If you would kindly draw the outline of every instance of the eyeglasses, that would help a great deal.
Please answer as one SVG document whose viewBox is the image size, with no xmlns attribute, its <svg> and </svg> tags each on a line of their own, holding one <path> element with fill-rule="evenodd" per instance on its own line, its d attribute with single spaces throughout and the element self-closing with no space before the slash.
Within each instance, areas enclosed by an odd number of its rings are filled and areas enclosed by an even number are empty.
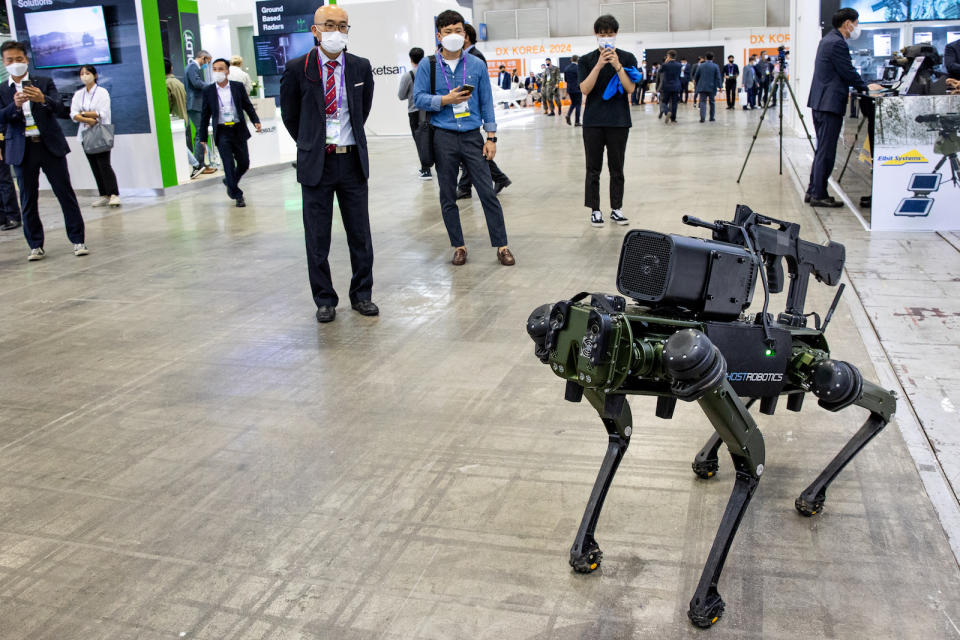
<svg viewBox="0 0 960 640">
<path fill-rule="evenodd" d="M 345 34 L 349 33 L 350 25 L 346 23 L 336 23 L 331 21 L 327 21 L 326 23 L 320 24 L 315 25 L 323 31 L 331 32 L 337 30 Z"/>
</svg>

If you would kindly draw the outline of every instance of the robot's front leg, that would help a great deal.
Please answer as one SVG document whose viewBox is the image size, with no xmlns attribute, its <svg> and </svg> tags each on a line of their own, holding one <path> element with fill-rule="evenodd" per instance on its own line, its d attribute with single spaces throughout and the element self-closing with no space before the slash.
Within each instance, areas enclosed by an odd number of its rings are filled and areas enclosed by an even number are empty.
<svg viewBox="0 0 960 640">
<path fill-rule="evenodd" d="M 708 479 L 714 476 L 719 469 L 719 461 L 718 452 L 723 440 L 715 430 L 706 443 L 695 457 L 692 467 L 695 474 L 702 479 Z M 745 406 L 748 409 L 756 402 L 757 398 L 751 398 Z"/>
<path fill-rule="evenodd" d="M 579 573 L 590 573 L 598 568 L 602 559 L 602 553 L 594 537 L 596 526 L 608 491 L 621 460 L 628 447 L 632 430 L 632 417 L 629 405 L 623 396 L 610 396 L 594 390 L 584 390 L 584 394 L 593 407 L 598 411 L 608 434 L 608 446 L 575 540 L 570 552 L 570 565 Z"/>
<path fill-rule="evenodd" d="M 708 628 L 719 620 L 723 613 L 725 605 L 718 591 L 718 584 L 730 547 L 764 469 L 765 449 L 762 435 L 748 411 L 726 378 L 726 364 L 720 352 L 703 333 L 693 330 L 684 330 L 675 334 L 666 343 L 663 353 L 665 369 L 673 380 L 672 391 L 681 399 L 696 400 L 714 427 L 720 439 L 728 446 L 736 473 L 734 488 L 688 611 L 688 616 L 695 626 Z"/>
<path fill-rule="evenodd" d="M 846 362 L 827 360 L 820 363 L 815 370 L 811 388 L 820 399 L 819 404 L 828 410 L 839 411 L 851 405 L 858 405 L 871 411 L 870 415 L 863 425 L 805 491 L 795 501 L 795 508 L 805 516 L 810 517 L 822 510 L 826 496 L 826 490 L 843 469 L 889 422 L 895 412 L 896 398 L 892 391 L 888 391 L 869 381 L 864 380 L 858 369 Z"/>
</svg>

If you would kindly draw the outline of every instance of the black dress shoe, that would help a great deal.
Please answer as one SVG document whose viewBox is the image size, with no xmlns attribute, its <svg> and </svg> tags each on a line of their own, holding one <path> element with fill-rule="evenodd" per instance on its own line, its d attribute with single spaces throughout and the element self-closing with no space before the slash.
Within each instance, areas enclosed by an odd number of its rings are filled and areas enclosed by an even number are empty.
<svg viewBox="0 0 960 640">
<path fill-rule="evenodd" d="M 5 231 L 15 229 L 21 227 L 21 221 L 14 219 L 9 219 L 0 229 Z"/>
<path fill-rule="evenodd" d="M 497 195 L 504 189 L 510 186 L 512 182 L 508 177 L 507 179 L 495 184 L 495 195 Z"/>
<path fill-rule="evenodd" d="M 242 196 L 236 199 L 236 207 L 241 208 L 246 207 L 246 204 L 244 199 Z"/>
<path fill-rule="evenodd" d="M 860 207 L 868 209 L 872 208 L 872 196 L 864 196 L 860 198 Z"/>
<path fill-rule="evenodd" d="M 843 202 L 836 200 L 832 196 L 828 196 L 825 198 L 815 198 L 811 197 L 809 204 L 813 207 L 826 208 L 839 208 L 844 206 Z"/>
<path fill-rule="evenodd" d="M 458 189 L 456 193 L 456 200 L 465 199 L 469 199 L 471 196 L 471 192 L 468 190 L 462 190 Z"/>
<path fill-rule="evenodd" d="M 336 315 L 336 311 L 334 307 L 330 306 L 320 306 L 316 313 L 316 318 L 319 323 L 328 323 L 333 321 Z"/>
<path fill-rule="evenodd" d="M 369 300 L 361 300 L 356 302 L 352 303 L 352 308 L 363 316 L 379 316 L 379 309 L 376 304 Z"/>
<path fill-rule="evenodd" d="M 806 193 L 804 197 L 804 203 L 810 203 L 811 197 L 812 196 L 808 193 Z"/>
</svg>

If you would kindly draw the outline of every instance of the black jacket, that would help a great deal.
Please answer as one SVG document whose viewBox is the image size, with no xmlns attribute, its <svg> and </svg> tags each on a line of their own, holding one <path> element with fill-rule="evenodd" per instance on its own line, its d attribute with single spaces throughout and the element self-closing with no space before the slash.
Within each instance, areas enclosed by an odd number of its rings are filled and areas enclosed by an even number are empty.
<svg viewBox="0 0 960 640">
<path fill-rule="evenodd" d="M 326 106 L 322 76 L 318 66 L 319 51 L 314 46 L 308 54 L 288 62 L 281 80 L 280 97 L 283 123 L 297 145 L 297 179 L 301 184 L 313 187 L 320 183 L 326 156 Z M 369 161 L 364 126 L 372 107 L 374 80 L 369 60 L 347 53 L 345 57 L 344 82 L 351 125 L 358 149 L 364 178 L 369 178 Z"/>
<path fill-rule="evenodd" d="M 70 108 L 61 103 L 60 94 L 51 78 L 31 75 L 29 79 L 43 92 L 46 101 L 42 104 L 35 102 L 31 104 L 31 112 L 40 133 L 41 140 L 53 155 L 64 158 L 70 150 L 57 118 L 69 119 Z M 0 88 L 0 128 L 4 128 L 5 144 L 5 163 L 14 166 L 22 164 L 25 151 L 25 119 L 22 109 L 16 106 L 13 97 L 16 92 L 15 86 L 6 82 Z"/>
<path fill-rule="evenodd" d="M 944 60 L 944 67 L 951 78 L 960 79 L 960 39 L 947 45 L 945 49 Z"/>
<path fill-rule="evenodd" d="M 662 64 L 660 72 L 660 87 L 662 91 L 681 92 L 681 78 L 682 64 L 674 60 Z"/>
<path fill-rule="evenodd" d="M 851 86 L 862 92 L 867 92 L 867 86 L 852 64 L 850 51 L 845 39 L 839 31 L 834 29 L 821 40 L 817 51 L 813 78 L 807 106 L 814 110 L 834 113 L 842 115 L 846 109 L 848 94 Z"/>
<path fill-rule="evenodd" d="M 250 138 L 251 136 L 244 117 L 244 113 L 248 114 L 252 123 L 257 125 L 260 121 L 245 89 L 243 83 L 235 81 L 229 81 L 230 88 L 237 119 L 235 127 L 239 127 L 241 138 L 245 140 Z M 221 126 L 220 122 L 220 102 L 216 83 L 204 87 L 202 94 L 201 132 L 206 132 L 212 118 L 214 129 L 214 140 L 216 141 Z"/>
</svg>

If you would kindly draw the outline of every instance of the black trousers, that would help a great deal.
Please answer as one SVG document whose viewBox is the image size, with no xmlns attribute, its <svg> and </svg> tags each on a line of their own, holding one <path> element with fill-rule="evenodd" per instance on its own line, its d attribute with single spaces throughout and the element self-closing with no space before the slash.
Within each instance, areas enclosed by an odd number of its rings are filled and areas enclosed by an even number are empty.
<svg viewBox="0 0 960 640">
<path fill-rule="evenodd" d="M 600 211 L 600 176 L 602 171 L 604 151 L 606 148 L 608 169 L 610 174 L 610 201 L 612 209 L 621 209 L 623 204 L 624 186 L 624 166 L 626 145 L 630 129 L 626 127 L 583 127 L 583 135 L 586 163 L 585 196 L 585 206 L 592 211 Z"/>
<path fill-rule="evenodd" d="M 566 117 L 569 118 L 571 114 L 575 112 L 575 122 L 579 124 L 581 116 L 582 93 L 578 92 L 568 94 L 571 101 Z"/>
<path fill-rule="evenodd" d="M 415 111 L 408 114 L 411 133 L 414 137 L 415 145 L 417 148 L 418 158 L 420 163 L 421 171 L 426 171 L 430 169 L 433 164 L 430 162 L 424 162 L 424 159 L 421 154 L 419 146 L 416 143 L 415 136 L 420 123 L 420 111 Z"/>
<path fill-rule="evenodd" d="M 237 124 L 231 127 L 222 126 L 218 127 L 216 144 L 223 166 L 228 197 L 235 199 L 242 197 L 243 192 L 238 185 L 241 178 L 248 170 L 250 162 L 247 141 L 241 137 L 242 131 Z"/>
<path fill-rule="evenodd" d="M 434 134 L 434 151 L 443 221 L 447 230 L 451 246 L 456 247 L 465 246 L 456 198 L 458 168 L 462 162 L 469 175 L 475 178 L 474 184 L 481 202 L 492 246 L 499 247 L 508 245 L 502 208 L 494 192 L 489 163 L 482 156 L 484 138 L 479 129 L 465 132 L 455 132 L 435 127 Z"/>
<path fill-rule="evenodd" d="M 494 185 L 500 184 L 508 181 L 510 179 L 499 168 L 494 161 L 488 159 L 489 172 Z M 472 186 L 472 180 L 468 169 L 465 163 L 461 163 L 461 168 L 462 172 L 457 187 L 457 191 L 470 191 Z"/>
<path fill-rule="evenodd" d="M 689 85 L 689 80 L 685 80 L 681 79 L 681 87 L 680 96 L 682 103 L 686 104 L 688 102 L 689 92 L 690 94 Z"/>
<path fill-rule="evenodd" d="M 680 92 L 674 91 L 666 91 L 665 89 L 662 93 L 662 109 L 664 113 L 668 115 L 673 122 L 676 122 L 676 118 L 678 106 L 678 102 L 680 97 Z"/>
<path fill-rule="evenodd" d="M 95 179 L 100 196 L 119 196 L 119 191 L 115 174 L 110 161 L 111 151 L 109 150 L 98 154 L 86 154 L 89 163 Z"/>
<path fill-rule="evenodd" d="M 15 187 L 13 181 L 10 166 L 0 160 L 0 222 L 8 221 L 12 222 L 21 220 L 20 208 Z"/>
<path fill-rule="evenodd" d="M 838 142 L 842 127 L 843 115 L 813 109 L 813 121 L 817 139 L 817 145 L 811 172 L 810 181 L 807 192 L 812 198 L 825 198 L 827 194 L 827 184 L 835 164 Z"/>
<path fill-rule="evenodd" d="M 735 106 L 737 91 L 737 78 L 728 78 L 725 82 L 726 100 L 728 108 L 732 108 Z"/>
<path fill-rule="evenodd" d="M 760 81 L 758 92 L 758 100 L 761 107 L 765 105 L 768 99 L 771 82 L 769 78 Z"/>
<path fill-rule="evenodd" d="M 39 137 L 34 143 L 28 137 L 22 163 L 14 169 L 19 184 L 24 235 L 30 248 L 42 248 L 44 243 L 44 232 L 38 209 L 39 175 L 42 169 L 60 205 L 65 222 L 66 232 L 71 244 L 85 243 L 85 226 L 79 205 L 71 184 L 66 157 L 53 156 Z"/>
<path fill-rule="evenodd" d="M 339 299 L 332 282 L 328 258 L 330 246 L 334 196 L 338 202 L 348 244 L 353 275 L 351 281 L 349 295 L 351 303 L 371 299 L 373 280 L 372 271 L 374 259 L 368 209 L 368 182 L 364 177 L 358 153 L 355 149 L 345 154 L 327 154 L 320 183 L 314 187 L 301 185 L 303 204 L 303 217 L 309 278 L 313 298 L 317 306 L 337 306 Z"/>
</svg>

